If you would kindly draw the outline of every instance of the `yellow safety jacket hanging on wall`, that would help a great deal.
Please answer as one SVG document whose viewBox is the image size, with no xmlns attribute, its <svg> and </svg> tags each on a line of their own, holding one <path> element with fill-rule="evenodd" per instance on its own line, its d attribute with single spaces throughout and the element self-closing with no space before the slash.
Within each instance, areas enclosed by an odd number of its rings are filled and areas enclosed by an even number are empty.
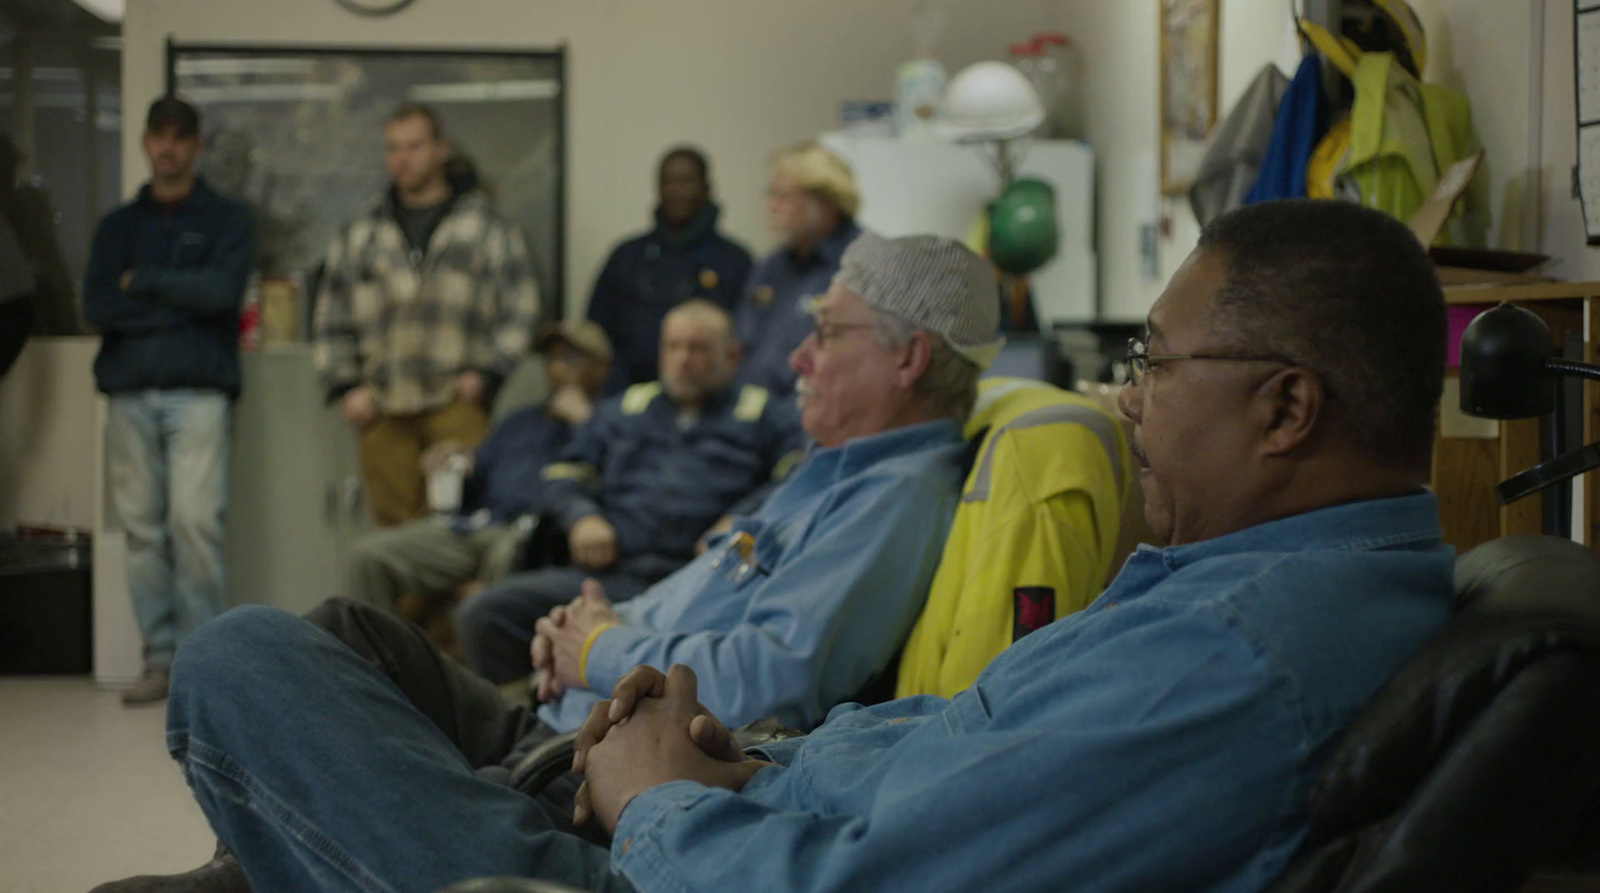
<svg viewBox="0 0 1600 893">
<path fill-rule="evenodd" d="M 1388 53 L 1363 53 L 1355 60 L 1351 79 L 1356 97 L 1348 118 L 1334 126 L 1314 152 L 1307 173 L 1307 195 L 1313 197 L 1342 197 L 1358 193 L 1361 203 L 1406 222 L 1427 201 L 1443 172 L 1451 165 L 1479 150 L 1480 144 L 1472 128 L 1469 99 L 1457 90 L 1420 82 Z M 1482 246 L 1485 226 L 1483 182 L 1470 188 L 1452 225 L 1437 240 L 1440 244 Z"/>
</svg>

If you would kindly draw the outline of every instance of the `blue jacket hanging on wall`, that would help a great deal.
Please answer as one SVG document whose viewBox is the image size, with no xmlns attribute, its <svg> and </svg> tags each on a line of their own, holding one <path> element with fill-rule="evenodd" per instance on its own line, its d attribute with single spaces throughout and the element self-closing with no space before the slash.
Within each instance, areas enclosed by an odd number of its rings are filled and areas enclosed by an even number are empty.
<svg viewBox="0 0 1600 893">
<path fill-rule="evenodd" d="M 1306 165 L 1314 149 L 1326 131 L 1329 117 L 1328 102 L 1322 88 L 1320 56 L 1308 53 L 1302 60 L 1277 111 L 1271 138 L 1257 178 L 1246 198 L 1246 205 L 1270 200 L 1306 197 Z"/>
</svg>

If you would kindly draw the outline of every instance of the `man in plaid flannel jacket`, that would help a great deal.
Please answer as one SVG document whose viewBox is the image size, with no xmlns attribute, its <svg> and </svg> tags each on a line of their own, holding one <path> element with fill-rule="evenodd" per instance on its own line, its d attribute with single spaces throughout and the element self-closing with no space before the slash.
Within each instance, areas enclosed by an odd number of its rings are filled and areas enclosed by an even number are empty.
<svg viewBox="0 0 1600 893">
<path fill-rule="evenodd" d="M 452 150 L 431 108 L 417 104 L 400 105 L 385 125 L 385 166 L 392 182 L 385 197 L 343 229 L 330 248 L 318 293 L 315 318 L 315 360 L 322 383 L 344 419 L 360 432 L 360 460 L 366 493 L 376 524 L 390 526 L 425 515 L 428 509 L 419 457 L 432 444 L 452 439 L 471 449 L 486 435 L 488 400 L 526 350 L 539 312 L 539 295 L 520 228 L 494 211 L 472 176 L 447 176 Z"/>
</svg>

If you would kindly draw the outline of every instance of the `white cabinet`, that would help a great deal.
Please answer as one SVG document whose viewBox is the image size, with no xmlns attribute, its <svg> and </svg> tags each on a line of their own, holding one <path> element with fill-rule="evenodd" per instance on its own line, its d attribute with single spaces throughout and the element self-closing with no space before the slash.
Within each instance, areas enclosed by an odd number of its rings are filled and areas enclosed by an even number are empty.
<svg viewBox="0 0 1600 893">
<path fill-rule="evenodd" d="M 228 514 L 228 573 L 230 602 L 269 604 L 300 614 L 340 590 L 351 543 L 367 528 L 367 512 L 361 493 L 355 433 L 325 403 L 307 345 L 292 345 L 243 354 L 243 394 L 235 406 Z"/>
<path fill-rule="evenodd" d="M 999 194 L 999 181 L 992 160 L 993 146 L 917 141 L 829 132 L 820 141 L 851 164 L 861 199 L 860 224 L 885 236 L 931 233 L 965 240 L 977 215 Z M 1054 187 L 1060 243 L 1054 260 L 1030 276 L 1037 315 L 1044 326 L 1060 322 L 1088 322 L 1097 318 L 1097 262 L 1094 244 L 1094 174 L 1092 149 L 1085 142 L 1066 140 L 1029 140 L 1014 144 L 1020 156 L 1016 174 L 1045 180 Z"/>
<path fill-rule="evenodd" d="M 230 604 L 267 604 L 301 614 L 328 597 L 341 593 L 352 544 L 371 527 L 360 479 L 356 435 L 327 404 L 313 368 L 310 346 L 296 343 L 241 354 L 243 393 L 234 406 L 231 444 L 226 569 Z M 45 339 L 32 345 L 0 389 L 0 521 L 93 525 L 95 534 L 94 589 L 95 678 L 103 685 L 122 685 L 137 680 L 142 668 L 140 636 L 127 598 L 124 537 L 103 502 L 105 492 L 103 451 L 104 401 L 95 393 L 89 369 L 98 339 Z M 501 393 L 497 408 L 501 413 L 543 395 L 542 369 L 530 359 L 520 366 Z"/>
</svg>

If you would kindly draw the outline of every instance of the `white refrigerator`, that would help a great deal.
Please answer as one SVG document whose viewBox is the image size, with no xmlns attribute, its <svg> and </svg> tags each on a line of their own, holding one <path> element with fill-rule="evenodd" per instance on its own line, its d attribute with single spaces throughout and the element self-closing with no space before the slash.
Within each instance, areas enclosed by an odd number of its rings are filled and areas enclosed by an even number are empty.
<svg viewBox="0 0 1600 893">
<path fill-rule="evenodd" d="M 887 237 L 929 232 L 965 240 L 977 215 L 998 196 L 1000 185 L 991 146 L 908 140 L 837 132 L 821 135 L 820 142 L 851 164 L 862 200 L 858 223 Z M 1070 140 L 1031 140 L 1016 142 L 1017 175 L 1042 179 L 1054 186 L 1060 242 L 1055 258 L 1030 276 L 1037 318 L 1046 330 L 1059 323 L 1085 323 L 1098 319 L 1097 262 L 1094 246 L 1093 154 L 1087 143 Z"/>
</svg>

